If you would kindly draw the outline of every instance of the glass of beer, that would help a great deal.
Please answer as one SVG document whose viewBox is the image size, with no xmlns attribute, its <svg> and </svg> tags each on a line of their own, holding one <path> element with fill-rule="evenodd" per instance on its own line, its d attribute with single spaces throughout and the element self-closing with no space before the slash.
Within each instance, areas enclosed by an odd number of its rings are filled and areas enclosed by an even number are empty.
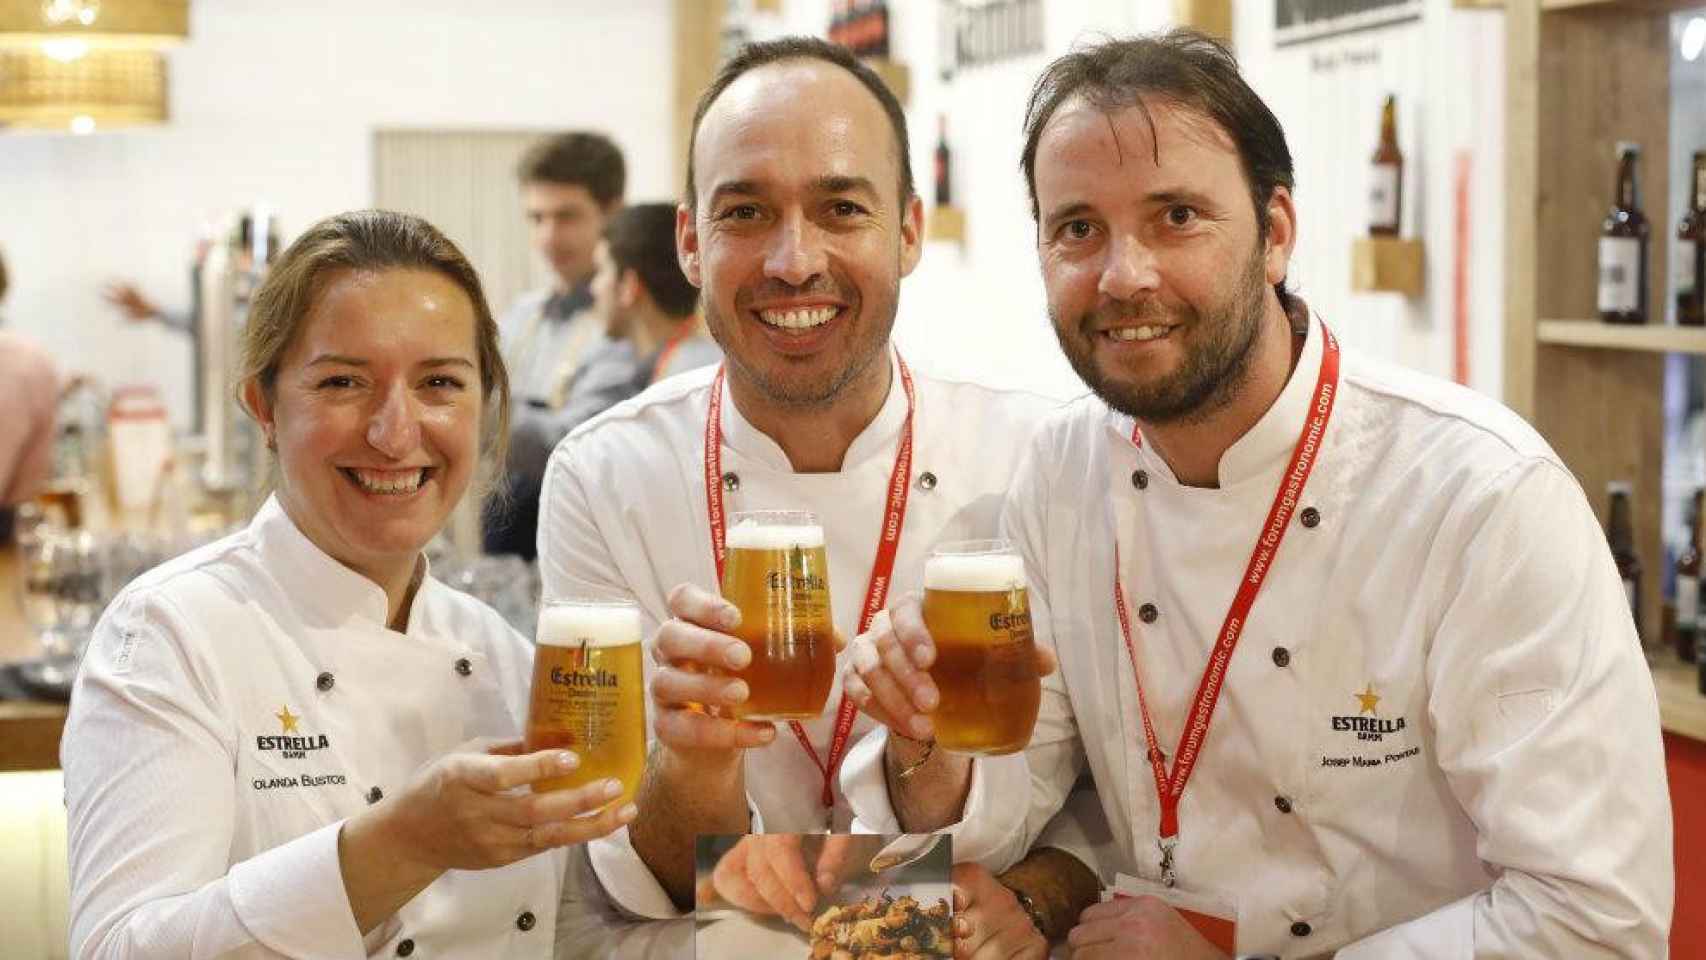
<svg viewBox="0 0 1706 960">
<path fill-rule="evenodd" d="M 732 633 L 751 647 L 752 661 L 745 670 L 728 672 L 745 680 L 750 690 L 747 701 L 727 709 L 731 717 L 748 720 L 795 720 L 812 718 L 822 714 L 835 678 L 836 660 L 823 530 L 814 514 L 802 511 L 757 511 L 732 514 L 727 537 L 727 549 L 721 593 L 741 611 L 741 623 Z"/>
<path fill-rule="evenodd" d="M 619 806 L 633 800 L 645 762 L 646 729 L 641 617 L 636 603 L 623 599 L 588 596 L 548 601 L 540 608 L 530 702 L 525 733 L 525 749 L 529 752 L 551 748 L 570 749 L 579 756 L 579 766 L 568 774 L 534 783 L 533 790 L 565 790 L 613 777 L 621 782 L 625 792 L 611 803 Z"/>
<path fill-rule="evenodd" d="M 932 716 L 938 747 L 960 753 L 990 755 L 1013 753 L 1028 744 L 1039 710 L 1041 686 L 1036 666 L 1023 560 L 1006 540 L 979 540 L 942 543 L 926 562 L 922 613 L 937 652 L 929 672 L 939 692 L 940 702 Z"/>
</svg>

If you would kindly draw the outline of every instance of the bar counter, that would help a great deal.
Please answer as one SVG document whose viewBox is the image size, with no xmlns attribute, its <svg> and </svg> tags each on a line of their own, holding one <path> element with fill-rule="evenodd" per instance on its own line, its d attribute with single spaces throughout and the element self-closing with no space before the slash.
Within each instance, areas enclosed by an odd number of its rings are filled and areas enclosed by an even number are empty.
<svg viewBox="0 0 1706 960">
<path fill-rule="evenodd" d="M 66 705 L 58 702 L 23 700 L 0 700 L 0 772 L 58 769 L 59 765 L 58 747 L 66 716 Z M 0 548 L 0 664 L 30 659 L 39 655 L 34 633 L 23 618 L 20 602 L 18 556 L 15 547 Z"/>
</svg>

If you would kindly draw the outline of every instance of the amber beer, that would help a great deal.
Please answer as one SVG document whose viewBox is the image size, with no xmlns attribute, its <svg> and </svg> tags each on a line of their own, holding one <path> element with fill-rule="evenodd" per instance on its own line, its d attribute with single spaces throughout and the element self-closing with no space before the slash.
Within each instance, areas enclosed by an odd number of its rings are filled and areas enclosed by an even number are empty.
<svg viewBox="0 0 1706 960">
<path fill-rule="evenodd" d="M 549 601 L 541 608 L 525 740 L 527 752 L 561 747 L 576 752 L 581 762 L 571 774 L 536 782 L 535 791 L 573 788 L 611 777 L 623 783 L 624 793 L 611 803 L 620 804 L 632 801 L 645 763 L 646 737 L 641 623 L 638 607 L 628 601 L 578 600 Z"/>
<path fill-rule="evenodd" d="M 1013 753 L 1029 743 L 1040 705 L 1040 679 L 1037 672 L 1023 561 L 1005 540 L 950 543 L 936 549 L 926 563 L 923 616 L 936 648 L 936 658 L 929 671 L 941 697 L 933 718 L 938 746 L 954 752 L 989 755 Z"/>
<path fill-rule="evenodd" d="M 721 594 L 741 611 L 741 623 L 732 633 L 750 646 L 753 660 L 745 670 L 730 672 L 747 681 L 749 699 L 727 711 L 733 717 L 750 720 L 797 720 L 817 717 L 824 709 L 835 677 L 836 659 L 823 531 L 814 514 L 798 511 L 765 511 L 733 514 L 729 530 Z"/>
</svg>

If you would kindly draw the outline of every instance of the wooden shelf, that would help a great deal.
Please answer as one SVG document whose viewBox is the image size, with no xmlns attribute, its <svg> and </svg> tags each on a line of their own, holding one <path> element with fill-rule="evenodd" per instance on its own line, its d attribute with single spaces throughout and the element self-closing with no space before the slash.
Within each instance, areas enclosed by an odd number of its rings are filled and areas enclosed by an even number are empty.
<svg viewBox="0 0 1706 960">
<path fill-rule="evenodd" d="M 66 704 L 32 701 L 0 701 L 0 753 L 0 772 L 15 772 L 59 769 L 59 747 L 67 712 Z"/>
<path fill-rule="evenodd" d="M 1412 297 L 1419 297 L 1424 290 L 1425 272 L 1424 248 L 1421 240 L 1392 237 L 1358 237 L 1353 243 L 1351 289 L 1360 292 L 1390 292 Z"/>
<path fill-rule="evenodd" d="M 1706 355 L 1706 328 L 1688 328 L 1665 325 L 1614 325 L 1592 320 L 1542 320 L 1538 322 L 1537 340 L 1545 344 L 1607 349 L 1666 353 L 1670 352 Z"/>
<path fill-rule="evenodd" d="M 901 62 L 879 57 L 868 57 L 863 60 L 883 81 L 903 107 L 908 104 L 910 91 L 910 71 L 907 65 Z"/>
<path fill-rule="evenodd" d="M 963 245 L 966 237 L 965 215 L 963 209 L 955 206 L 938 206 L 931 207 L 926 216 L 926 238 L 931 241 L 951 242 Z"/>
<path fill-rule="evenodd" d="M 1667 732 L 1706 742 L 1706 699 L 1698 691 L 1696 665 L 1681 662 L 1670 650 L 1660 650 L 1652 667 L 1653 680 L 1659 703 L 1662 729 Z"/>
</svg>

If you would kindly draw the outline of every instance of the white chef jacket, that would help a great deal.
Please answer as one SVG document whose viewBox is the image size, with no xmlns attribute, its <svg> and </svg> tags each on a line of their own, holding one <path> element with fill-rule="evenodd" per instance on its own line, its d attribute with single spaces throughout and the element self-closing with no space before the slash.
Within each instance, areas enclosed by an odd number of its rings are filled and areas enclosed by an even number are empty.
<svg viewBox="0 0 1706 960">
<path fill-rule="evenodd" d="M 318 550 L 272 498 L 245 530 L 154 569 L 127 588 L 102 617 L 76 682 L 62 746 L 69 825 L 72 955 L 81 958 L 163 958 L 550 957 L 563 858 L 559 850 L 489 871 L 449 871 L 364 938 L 355 925 L 339 867 L 338 838 L 343 821 L 403 785 L 416 768 L 478 737 L 517 738 L 526 712 L 532 648 L 489 607 L 426 576 L 414 597 L 406 635 L 387 629 L 387 599 L 380 587 Z"/>
<path fill-rule="evenodd" d="M 669 378 L 575 431 L 557 448 L 546 471 L 538 547 L 546 598 L 572 589 L 576 581 L 631 595 L 639 602 L 648 639 L 667 616 L 666 595 L 681 582 L 717 589 L 704 486 L 704 440 L 712 367 Z M 924 559 L 942 541 L 992 537 L 1019 452 L 1042 417 L 1059 404 L 1030 394 L 938 379 L 914 370 L 916 398 L 912 478 L 889 597 L 921 589 Z M 833 622 L 846 637 L 854 637 L 875 557 L 890 477 L 907 408 L 898 372 L 881 410 L 851 444 L 838 473 L 795 473 L 780 446 L 745 420 L 723 386 L 724 510 L 801 509 L 814 511 L 825 529 Z M 668 896 L 633 849 L 625 829 L 586 846 L 587 864 L 568 866 L 561 936 L 590 946 L 600 931 L 613 938 L 595 951 L 570 956 L 690 955 L 690 933 L 660 933 L 659 926 L 619 931 L 624 919 L 680 917 Z M 785 725 L 769 748 L 747 751 L 745 776 L 754 832 L 823 832 L 822 772 Z M 855 718 L 831 817 L 834 831 L 847 833 L 863 801 L 887 808 L 887 788 L 875 722 L 861 712 Z M 975 765 L 965 816 L 973 820 L 995 805 L 994 794 L 1026 789 L 1023 759 L 1017 755 Z M 803 724 L 821 758 L 827 756 L 841 687 L 838 675 L 823 716 Z M 955 843 L 956 860 L 976 859 L 1021 827 L 1022 812 L 1008 808 L 1004 827 L 990 824 L 983 848 Z"/>
<path fill-rule="evenodd" d="M 1671 821 L 1655 693 L 1604 538 L 1577 482 L 1535 432 L 1510 411 L 1470 391 L 1344 350 L 1340 388 L 1318 460 L 1232 658 L 1213 722 L 1182 800 L 1176 862 L 1181 886 L 1230 893 L 1239 904 L 1239 951 L 1377 959 L 1663 957 L 1673 901 Z M 1025 850 L 1087 760 L 1120 856 L 1094 865 L 1157 880 L 1159 803 L 1144 741 L 1134 676 L 1113 603 L 1114 535 L 1147 699 L 1169 770 L 1198 682 L 1313 399 L 1324 339 L 1313 323 L 1295 372 L 1271 410 L 1222 456 L 1217 490 L 1181 486 L 1151 445 L 1131 444 L 1132 420 L 1087 397 L 1039 430 L 1003 519 L 1029 564 L 1034 629 L 1060 656 L 1027 757 L 1034 780 L 1026 831 L 1008 842 Z"/>
</svg>

